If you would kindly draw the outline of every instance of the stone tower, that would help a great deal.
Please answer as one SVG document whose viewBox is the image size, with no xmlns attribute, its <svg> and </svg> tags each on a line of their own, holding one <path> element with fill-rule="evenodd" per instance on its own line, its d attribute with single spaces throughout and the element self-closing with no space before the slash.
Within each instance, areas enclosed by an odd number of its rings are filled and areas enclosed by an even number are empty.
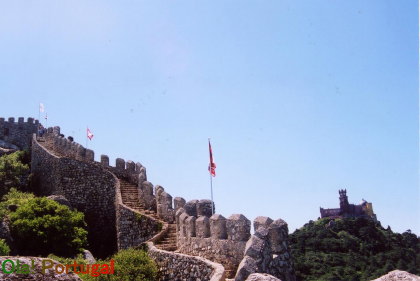
<svg viewBox="0 0 420 281">
<path fill-rule="evenodd" d="M 339 198 L 340 202 L 340 206 L 341 214 L 343 215 L 348 212 L 349 208 L 349 204 L 347 195 L 346 194 L 346 189 L 342 190 L 339 190 L 339 194 L 340 196 Z"/>
</svg>

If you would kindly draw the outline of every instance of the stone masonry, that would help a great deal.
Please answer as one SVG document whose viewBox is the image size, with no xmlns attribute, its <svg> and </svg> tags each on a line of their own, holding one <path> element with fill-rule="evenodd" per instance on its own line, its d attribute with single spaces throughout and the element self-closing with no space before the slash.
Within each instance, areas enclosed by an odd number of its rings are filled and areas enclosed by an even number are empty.
<svg viewBox="0 0 420 281">
<path fill-rule="evenodd" d="M 294 281 L 293 265 L 288 246 L 288 233 L 287 224 L 281 219 L 274 221 L 266 217 L 258 217 L 254 222 L 255 235 L 250 234 L 251 222 L 242 214 L 235 214 L 226 218 L 219 214 L 212 215 L 214 203 L 208 199 L 187 201 L 179 196 L 174 198 L 159 185 L 154 186 L 147 180 L 146 169 L 142 164 L 120 158 L 116 159 L 115 167 L 109 165 L 109 156 L 101 155 L 99 163 L 94 160 L 94 152 L 73 141 L 71 137 L 66 138 L 61 134 L 59 127 L 48 128 L 47 133 L 41 138 L 35 136 L 39 122 L 30 118 L 25 123 L 21 117 L 17 123 L 12 119 L 6 120 L 0 117 L 0 138 L 21 148 L 31 148 L 32 156 L 31 166 L 37 194 L 50 195 L 66 199 L 72 207 L 84 212 L 88 225 L 90 249 L 98 257 L 109 255 L 119 249 L 139 246 L 147 241 L 150 255 L 154 258 L 160 268 L 161 280 L 200 280 L 223 281 L 226 277 L 244 280 L 248 277 L 265 279 L 277 277 L 284 281 Z M 174 253 L 158 249 L 153 245 L 166 237 L 171 229 L 176 237 L 178 250 Z M 129 199 L 127 192 L 132 192 L 141 206 L 136 206 L 133 200 Z M 122 200 L 121 182 L 124 182 L 124 193 L 128 206 Z M 249 276 L 253 273 L 265 274 Z M 143 214 L 138 210 L 146 210 Z"/>
<path fill-rule="evenodd" d="M 0 118 L 0 139 L 12 144 L 17 145 L 21 149 L 29 149 L 31 144 L 32 134 L 37 133 L 37 129 L 39 125 L 38 120 L 34 120 L 34 118 L 28 118 L 26 122 L 25 122 L 23 117 L 19 117 L 17 122 L 15 122 L 15 118 L 11 117 L 6 122 L 5 118 Z"/>
</svg>

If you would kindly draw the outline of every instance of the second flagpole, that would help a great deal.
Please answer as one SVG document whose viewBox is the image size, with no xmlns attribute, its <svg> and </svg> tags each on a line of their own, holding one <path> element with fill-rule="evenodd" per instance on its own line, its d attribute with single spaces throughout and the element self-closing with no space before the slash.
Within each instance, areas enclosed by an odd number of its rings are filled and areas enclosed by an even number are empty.
<svg viewBox="0 0 420 281">
<path fill-rule="evenodd" d="M 213 170 L 212 164 L 213 166 L 212 159 L 212 153 L 210 143 L 210 138 L 208 138 L 209 148 L 210 159 L 209 170 L 210 181 L 211 193 L 211 200 L 212 216 L 214 213 L 214 205 L 213 196 L 212 179 L 212 168 Z"/>
</svg>

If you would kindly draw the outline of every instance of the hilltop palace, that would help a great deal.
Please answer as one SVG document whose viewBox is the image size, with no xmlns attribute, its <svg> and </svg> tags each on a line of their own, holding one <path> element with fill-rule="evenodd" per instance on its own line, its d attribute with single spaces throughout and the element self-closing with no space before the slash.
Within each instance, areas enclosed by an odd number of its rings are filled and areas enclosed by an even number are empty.
<svg viewBox="0 0 420 281">
<path fill-rule="evenodd" d="M 363 199 L 361 203 L 357 205 L 353 204 L 349 204 L 347 195 L 346 194 L 346 189 L 339 191 L 340 208 L 324 209 L 320 207 L 321 218 L 327 218 L 325 217 L 334 218 L 352 218 L 362 217 L 374 220 L 375 221 L 377 220 L 376 216 L 373 211 L 372 203 L 368 202 Z"/>
</svg>

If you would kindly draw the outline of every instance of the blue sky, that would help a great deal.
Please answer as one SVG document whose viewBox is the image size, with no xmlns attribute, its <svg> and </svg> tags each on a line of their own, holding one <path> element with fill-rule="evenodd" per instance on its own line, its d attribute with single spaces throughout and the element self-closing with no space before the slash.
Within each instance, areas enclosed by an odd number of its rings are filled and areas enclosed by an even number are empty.
<svg viewBox="0 0 420 281">
<path fill-rule="evenodd" d="M 149 180 L 164 187 L 170 194 L 190 199 L 210 198 L 207 139 L 211 136 L 217 174 L 214 184 L 216 211 L 226 216 L 240 212 L 252 220 L 259 214 L 287 220 L 290 232 L 319 217 L 319 207 L 338 207 L 338 189 L 347 188 L 350 202 L 359 203 L 362 198 L 373 203 L 374 210 L 382 224 L 400 232 L 410 229 L 418 234 L 420 229 L 419 187 L 418 14 L 417 1 L 154 1 L 16 1 L 0 1 L 0 85 L 1 117 L 38 117 L 38 103 L 43 102 L 49 117 L 47 125 L 60 125 L 64 134 L 85 145 L 87 125 L 95 135 L 88 147 L 94 149 L 96 160 L 103 154 L 140 162 L 147 167 Z"/>
</svg>

